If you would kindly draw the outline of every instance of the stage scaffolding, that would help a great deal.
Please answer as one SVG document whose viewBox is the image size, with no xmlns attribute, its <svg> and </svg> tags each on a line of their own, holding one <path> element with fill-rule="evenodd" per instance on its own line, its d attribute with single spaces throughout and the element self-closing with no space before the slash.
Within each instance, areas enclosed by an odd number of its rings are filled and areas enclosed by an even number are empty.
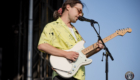
<svg viewBox="0 0 140 80">
<path fill-rule="evenodd" d="M 54 10 L 58 10 L 61 7 L 64 0 L 19 0 L 18 3 L 20 5 L 16 6 L 19 7 L 19 12 L 17 24 L 13 25 L 15 29 L 15 44 L 14 48 L 15 52 L 14 55 L 16 55 L 14 59 L 16 65 L 11 65 L 15 67 L 15 72 L 13 72 L 12 77 L 8 78 L 10 80 L 47 80 L 51 80 L 52 74 L 52 69 L 48 66 L 49 64 L 49 55 L 45 53 L 40 52 L 37 48 L 38 42 L 42 31 L 45 25 L 50 22 L 54 20 L 53 18 L 53 14 Z M 29 52 L 31 52 L 31 57 L 28 57 Z M 2 77 L 2 80 L 8 80 L 4 77 Z M 28 73 L 29 70 L 31 71 L 30 76 Z M 29 69 L 28 64 L 29 65 L 32 67 Z M 29 58 L 31 62 L 28 62 Z M 31 15 L 32 13 L 32 19 L 31 17 L 30 13 Z M 32 7 L 31 9 L 30 7 L 31 5 Z M 32 12 L 30 12 L 31 10 L 32 9 Z M 18 49 L 18 51 L 15 50 Z M 31 1 L 32 3 L 29 2 Z M 4 73 L 3 75 L 5 75 Z M 30 27 L 32 28 L 29 28 Z"/>
</svg>

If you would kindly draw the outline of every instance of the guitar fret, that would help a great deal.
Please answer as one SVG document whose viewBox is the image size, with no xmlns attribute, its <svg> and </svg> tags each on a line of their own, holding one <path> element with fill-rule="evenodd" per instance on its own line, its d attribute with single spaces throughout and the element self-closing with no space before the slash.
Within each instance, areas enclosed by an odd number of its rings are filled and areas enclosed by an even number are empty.
<svg viewBox="0 0 140 80">
<path fill-rule="evenodd" d="M 109 36 L 103 39 L 104 44 L 105 43 L 113 38 L 117 36 L 117 35 L 118 34 L 114 33 Z"/>
<path fill-rule="evenodd" d="M 98 47 L 96 46 L 98 45 L 94 44 L 90 46 L 83 50 L 82 51 L 84 55 L 85 53 L 85 55 L 90 52 L 94 50 L 96 50 L 94 49 Z"/>
<path fill-rule="evenodd" d="M 90 51 L 92 48 L 92 46 L 90 46 L 85 49 L 81 51 L 86 54 L 86 53 L 90 52 Z"/>
<path fill-rule="evenodd" d="M 88 53 L 95 50 L 97 47 L 96 43 L 92 45 L 83 50 L 82 49 L 83 54 L 87 55 L 89 57 L 87 54 Z M 105 43 L 113 38 L 117 36 L 117 33 L 113 33 L 113 34 L 103 39 L 104 44 Z"/>
</svg>

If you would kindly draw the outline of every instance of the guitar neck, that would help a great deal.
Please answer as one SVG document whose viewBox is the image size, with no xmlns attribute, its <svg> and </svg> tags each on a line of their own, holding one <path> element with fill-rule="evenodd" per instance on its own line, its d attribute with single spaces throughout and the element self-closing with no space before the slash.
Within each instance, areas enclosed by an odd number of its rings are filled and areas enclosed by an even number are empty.
<svg viewBox="0 0 140 80">
<path fill-rule="evenodd" d="M 88 57 L 89 57 L 95 54 L 96 51 L 94 51 L 98 48 L 97 43 L 94 43 L 94 44 L 82 50 L 83 54 L 84 54 Z M 103 39 L 104 44 L 105 43 L 110 40 L 117 36 L 118 34 L 116 32 Z"/>
<path fill-rule="evenodd" d="M 116 33 L 114 33 L 112 34 L 107 37 L 103 39 L 104 44 L 105 43 L 110 40 L 119 35 Z"/>
</svg>

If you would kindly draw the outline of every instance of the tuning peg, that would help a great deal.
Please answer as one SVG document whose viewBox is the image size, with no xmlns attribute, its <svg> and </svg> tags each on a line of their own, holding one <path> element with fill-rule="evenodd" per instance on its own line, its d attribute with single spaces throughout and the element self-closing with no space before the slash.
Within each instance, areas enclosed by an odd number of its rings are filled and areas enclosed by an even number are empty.
<svg viewBox="0 0 140 80">
<path fill-rule="evenodd" d="M 127 30 L 126 27 L 125 30 Z"/>
</svg>

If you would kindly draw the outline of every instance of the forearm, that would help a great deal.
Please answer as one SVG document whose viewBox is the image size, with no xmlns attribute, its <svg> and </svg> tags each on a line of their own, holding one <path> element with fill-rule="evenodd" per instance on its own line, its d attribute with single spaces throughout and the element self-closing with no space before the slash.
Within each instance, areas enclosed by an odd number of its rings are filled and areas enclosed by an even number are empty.
<svg viewBox="0 0 140 80">
<path fill-rule="evenodd" d="M 43 51 L 52 55 L 58 56 L 65 57 L 66 51 L 58 49 L 52 46 L 47 43 L 43 43 L 43 44 L 38 45 L 38 49 Z"/>
</svg>

